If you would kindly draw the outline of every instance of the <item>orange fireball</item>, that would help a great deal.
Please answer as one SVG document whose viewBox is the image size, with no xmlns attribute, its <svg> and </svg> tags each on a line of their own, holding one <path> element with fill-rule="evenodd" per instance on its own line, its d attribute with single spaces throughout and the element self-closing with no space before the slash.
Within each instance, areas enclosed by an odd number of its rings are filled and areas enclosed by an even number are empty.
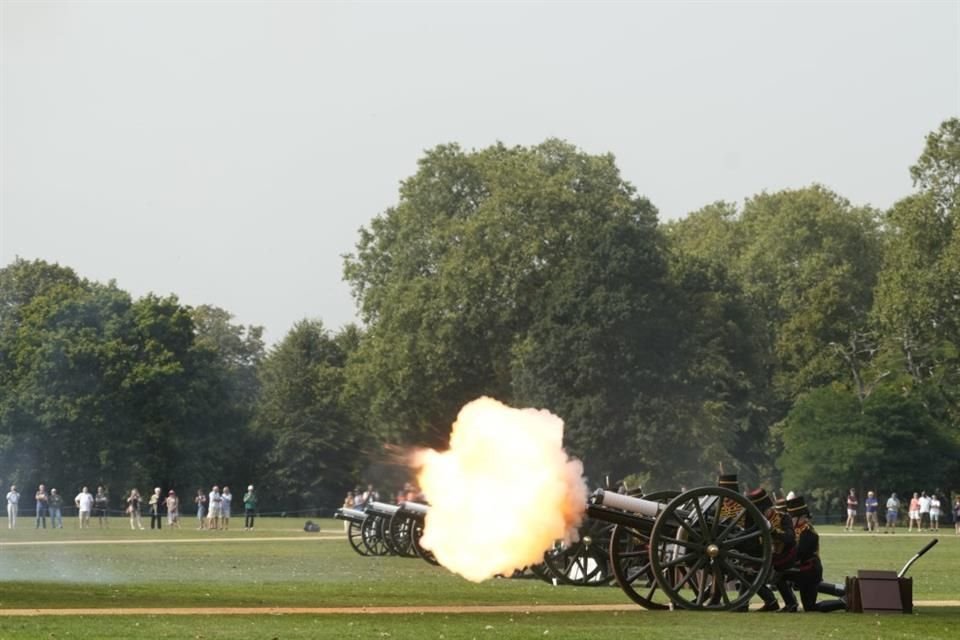
<svg viewBox="0 0 960 640">
<path fill-rule="evenodd" d="M 472 581 L 479 581 L 542 561 L 543 552 L 557 540 L 574 541 L 585 510 L 587 491 L 581 462 L 568 456 L 562 446 L 563 420 L 546 410 L 512 408 L 491 398 L 484 397 L 463 406 L 453 426 L 449 449 L 444 452 L 424 449 L 415 456 L 419 482 L 431 505 L 421 544 L 432 551 L 442 565 Z"/>
</svg>

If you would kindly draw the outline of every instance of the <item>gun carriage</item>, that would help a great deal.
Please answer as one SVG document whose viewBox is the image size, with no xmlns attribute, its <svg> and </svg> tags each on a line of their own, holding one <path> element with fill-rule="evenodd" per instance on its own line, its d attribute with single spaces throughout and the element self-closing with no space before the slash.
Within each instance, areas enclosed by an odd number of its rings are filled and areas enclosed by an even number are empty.
<svg viewBox="0 0 960 640">
<path fill-rule="evenodd" d="M 609 546 L 609 562 L 619 586 L 632 600 L 649 609 L 681 608 L 685 609 L 732 610 L 746 607 L 750 599 L 767 581 L 772 566 L 772 547 L 769 523 L 752 503 L 739 493 L 720 487 L 702 487 L 675 495 L 671 493 L 652 494 L 639 498 L 601 490 L 592 496 L 587 512 L 590 517 L 614 525 Z"/>
</svg>

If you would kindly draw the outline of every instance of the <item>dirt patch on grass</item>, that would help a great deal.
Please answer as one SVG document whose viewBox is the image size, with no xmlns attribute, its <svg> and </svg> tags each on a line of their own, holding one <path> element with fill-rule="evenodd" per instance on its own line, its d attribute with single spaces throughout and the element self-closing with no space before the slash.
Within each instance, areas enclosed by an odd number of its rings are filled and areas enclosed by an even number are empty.
<svg viewBox="0 0 960 640">
<path fill-rule="evenodd" d="M 0 547 L 23 546 L 59 545 L 94 545 L 103 544 L 114 545 L 137 544 L 165 544 L 214 542 L 219 543 L 244 542 L 289 541 L 345 540 L 345 536 L 337 534 L 320 534 L 307 536 L 261 537 L 214 537 L 192 538 L 169 538 L 125 539 L 97 539 L 85 540 L 81 539 L 67 540 L 42 540 L 0 542 Z"/>
<path fill-rule="evenodd" d="M 174 615 L 184 616 L 201 615 L 353 615 L 472 614 L 504 613 L 529 614 L 571 612 L 641 612 L 646 610 L 634 604 L 608 605 L 551 605 L 431 606 L 336 607 L 207 607 L 185 608 L 96 608 L 74 609 L 0 609 L 0 617 L 75 616 L 111 616 Z M 960 607 L 960 600 L 915 601 L 915 607 Z"/>
</svg>

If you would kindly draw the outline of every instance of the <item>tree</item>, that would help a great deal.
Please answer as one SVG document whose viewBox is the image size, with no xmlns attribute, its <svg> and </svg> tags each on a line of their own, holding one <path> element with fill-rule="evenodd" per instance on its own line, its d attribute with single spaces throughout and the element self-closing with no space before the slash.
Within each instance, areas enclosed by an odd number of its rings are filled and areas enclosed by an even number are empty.
<svg viewBox="0 0 960 640">
<path fill-rule="evenodd" d="M 905 394 L 893 385 L 883 385 L 862 404 L 853 393 L 839 385 L 819 388 L 801 397 L 791 411 L 783 427 L 784 450 L 777 463 L 784 472 L 784 484 L 800 492 L 818 490 L 822 492 L 850 486 L 871 487 L 883 491 L 901 491 L 913 487 L 946 487 L 957 472 L 957 461 L 960 448 L 952 437 L 932 416 L 922 400 L 915 395 Z"/>
<path fill-rule="evenodd" d="M 365 436 L 346 410 L 343 399 L 344 369 L 348 355 L 336 338 L 331 337 L 319 321 L 305 321 L 298 323 L 264 360 L 261 371 L 262 393 L 256 416 L 256 427 L 265 441 L 266 451 L 261 483 L 266 498 L 288 509 L 310 509 L 335 503 L 345 489 L 352 486 Z"/>
</svg>

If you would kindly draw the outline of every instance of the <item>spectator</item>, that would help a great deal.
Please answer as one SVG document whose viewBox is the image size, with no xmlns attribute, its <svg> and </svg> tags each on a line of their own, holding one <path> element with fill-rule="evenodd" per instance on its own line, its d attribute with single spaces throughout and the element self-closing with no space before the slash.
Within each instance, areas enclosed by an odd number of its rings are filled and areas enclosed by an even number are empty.
<svg viewBox="0 0 960 640">
<path fill-rule="evenodd" d="M 865 500 L 865 513 L 867 529 L 872 532 L 877 532 L 879 528 L 878 523 L 878 518 L 877 514 L 878 508 L 878 501 L 875 495 L 874 491 L 868 491 L 867 497 Z"/>
<path fill-rule="evenodd" d="M 953 506 L 953 513 L 955 524 L 955 535 L 960 535 L 960 496 L 955 498 L 955 502 Z"/>
<path fill-rule="evenodd" d="M 229 528 L 230 513 L 232 506 L 232 494 L 228 486 L 225 485 L 221 493 L 221 514 L 222 530 L 228 530 Z"/>
<path fill-rule="evenodd" d="M 845 527 L 845 531 L 853 531 L 855 525 L 855 521 L 858 503 L 858 500 L 854 488 L 850 488 L 846 501 L 847 509 L 847 517 Z"/>
<path fill-rule="evenodd" d="M 931 498 L 923 491 L 919 500 L 920 531 L 931 528 L 930 517 L 930 512 Z"/>
<path fill-rule="evenodd" d="M 44 484 L 40 484 L 35 495 L 36 505 L 36 528 L 46 528 L 46 519 L 48 508 L 49 497 Z"/>
<path fill-rule="evenodd" d="M 51 528 L 63 528 L 62 517 L 62 509 L 63 501 L 62 497 L 58 492 L 56 488 L 52 488 L 49 497 L 49 505 Z"/>
<path fill-rule="evenodd" d="M 207 497 L 203 489 L 199 488 L 194 499 L 197 509 L 198 530 L 201 530 L 205 528 L 205 519 L 207 501 Z"/>
<path fill-rule="evenodd" d="M 168 490 L 168 495 L 165 500 L 165 505 L 167 510 L 168 520 L 168 526 L 172 528 L 180 528 L 179 517 L 179 500 L 174 490 Z"/>
<path fill-rule="evenodd" d="M 897 498 L 896 493 L 891 493 L 891 494 L 886 503 L 886 522 L 885 533 L 889 531 L 890 533 L 895 534 L 895 530 L 897 522 L 900 506 L 900 502 Z"/>
<path fill-rule="evenodd" d="M 914 523 L 916 523 L 918 531 L 920 530 L 920 505 L 919 494 L 915 492 L 909 504 L 908 515 L 909 520 L 908 531 L 909 532 L 913 531 Z"/>
<path fill-rule="evenodd" d="M 222 499 L 218 484 L 214 485 L 211 490 L 208 497 L 208 514 L 207 523 L 208 529 L 213 530 L 217 529 L 220 525 Z"/>
<path fill-rule="evenodd" d="M 248 486 L 247 491 L 243 497 L 245 516 L 245 531 L 252 531 L 254 527 L 254 522 L 257 506 L 257 497 L 254 490 L 254 486 L 252 484 Z"/>
<path fill-rule="evenodd" d="M 106 489 L 102 486 L 98 486 L 96 495 L 94 497 L 94 507 L 98 520 L 99 528 L 108 527 L 108 507 L 109 499 Z"/>
<path fill-rule="evenodd" d="M 941 510 L 941 503 L 935 492 L 930 498 L 929 516 L 930 520 L 930 527 L 932 531 L 939 531 L 939 522 Z"/>
<path fill-rule="evenodd" d="M 6 496 L 8 521 L 8 529 L 14 529 L 16 526 L 19 499 L 20 495 L 17 491 L 15 485 L 11 485 L 10 490 Z"/>
<path fill-rule="evenodd" d="M 80 529 L 89 528 L 90 524 L 90 517 L 94 502 L 93 496 L 89 492 L 88 487 L 83 486 L 81 491 L 75 498 L 75 504 L 78 509 L 78 524 Z"/>
<path fill-rule="evenodd" d="M 367 490 L 363 494 L 361 500 L 361 508 L 372 502 L 379 500 L 379 495 L 372 484 L 368 484 Z"/>
<path fill-rule="evenodd" d="M 352 491 L 348 491 L 344 500 L 343 504 L 343 508 L 348 509 L 353 509 L 355 505 L 354 493 Z M 343 526 L 345 532 L 349 531 L 350 522 L 344 519 Z"/>
<path fill-rule="evenodd" d="M 150 516 L 151 514 L 150 527 L 152 531 L 155 527 L 159 531 L 162 527 L 162 520 L 161 513 L 163 501 L 161 489 L 160 487 L 155 487 L 154 491 L 149 500 Z"/>
<path fill-rule="evenodd" d="M 130 519 L 130 526 L 132 530 L 143 530 L 140 510 L 141 508 L 141 496 L 137 488 L 132 488 L 126 502 L 127 504 L 126 511 Z"/>
</svg>

